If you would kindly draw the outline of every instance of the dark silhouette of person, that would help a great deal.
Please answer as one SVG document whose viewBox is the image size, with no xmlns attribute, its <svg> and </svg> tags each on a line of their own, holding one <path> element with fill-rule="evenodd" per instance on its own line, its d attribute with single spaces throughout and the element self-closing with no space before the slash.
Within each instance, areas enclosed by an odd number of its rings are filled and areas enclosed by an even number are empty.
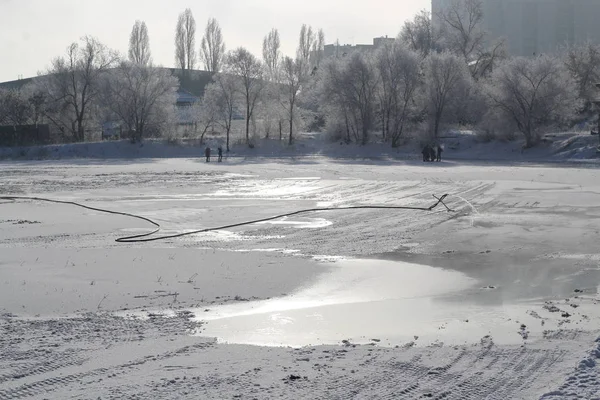
<svg viewBox="0 0 600 400">
<path fill-rule="evenodd" d="M 423 162 L 430 161 L 430 156 L 431 154 L 430 149 L 431 151 L 429 144 L 426 144 L 422 151 L 423 158 Z"/>
<path fill-rule="evenodd" d="M 220 145 L 218 148 L 218 162 L 222 162 L 223 152 L 222 148 Z"/>
<path fill-rule="evenodd" d="M 436 157 L 436 150 L 435 146 L 431 146 L 430 144 L 429 149 L 429 154 L 428 161 L 433 162 L 435 161 Z"/>
<path fill-rule="evenodd" d="M 441 162 L 441 155 L 443 151 L 443 149 L 441 145 L 437 145 L 436 148 L 436 160 L 437 162 Z"/>
<path fill-rule="evenodd" d="M 210 158 L 211 152 L 210 147 L 206 147 L 205 151 L 206 161 L 206 162 L 210 162 Z"/>
</svg>

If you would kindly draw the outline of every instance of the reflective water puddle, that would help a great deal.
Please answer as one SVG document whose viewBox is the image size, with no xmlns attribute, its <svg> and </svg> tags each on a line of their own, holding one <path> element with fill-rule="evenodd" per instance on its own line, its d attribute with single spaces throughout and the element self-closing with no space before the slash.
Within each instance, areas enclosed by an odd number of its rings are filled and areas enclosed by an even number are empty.
<svg viewBox="0 0 600 400">
<path fill-rule="evenodd" d="M 522 338 L 516 334 L 514 323 L 506 324 L 509 319 L 525 314 L 526 305 L 496 306 L 478 305 L 468 301 L 462 301 L 463 293 L 479 289 L 477 281 L 459 272 L 401 262 L 377 260 L 344 260 L 334 261 L 331 271 L 321 276 L 315 284 L 301 289 L 287 297 L 261 301 L 220 306 L 209 311 L 193 310 L 199 319 L 206 322 L 197 334 L 217 337 L 221 342 L 259 345 L 296 346 L 340 343 L 343 339 L 355 343 L 377 343 L 385 345 L 400 345 L 417 340 L 424 344 L 430 344 L 439 340 L 455 343 L 462 343 L 479 339 L 493 330 L 497 333 L 505 333 L 514 338 L 503 341 L 516 343 Z"/>
</svg>

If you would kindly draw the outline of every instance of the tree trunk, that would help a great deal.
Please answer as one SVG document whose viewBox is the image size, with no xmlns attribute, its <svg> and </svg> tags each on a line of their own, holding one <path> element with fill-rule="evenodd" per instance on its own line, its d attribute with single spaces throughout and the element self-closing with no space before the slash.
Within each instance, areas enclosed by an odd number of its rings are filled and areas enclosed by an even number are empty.
<svg viewBox="0 0 600 400">
<path fill-rule="evenodd" d="M 250 118 L 250 107 L 248 102 L 247 101 L 246 118 L 246 144 L 249 144 L 249 136 Z"/>
<path fill-rule="evenodd" d="M 84 129 L 83 124 L 81 120 L 78 120 L 77 123 L 77 136 L 76 140 L 79 142 L 83 142 L 84 140 Z"/>
<path fill-rule="evenodd" d="M 294 102 L 291 102 L 290 106 L 290 110 L 289 129 L 290 127 L 289 135 L 289 139 L 288 144 L 290 145 L 292 144 L 293 132 L 293 121 L 294 115 L 293 111 L 294 107 Z"/>
<path fill-rule="evenodd" d="M 346 113 L 345 115 L 346 133 L 346 142 L 349 143 L 351 142 L 350 135 L 350 130 L 349 126 L 348 117 Z"/>
<path fill-rule="evenodd" d="M 226 151 L 229 152 L 230 150 L 229 144 L 230 142 L 230 124 L 227 128 L 226 126 Z"/>
<path fill-rule="evenodd" d="M 363 145 L 366 145 L 368 140 L 368 133 L 369 121 L 367 120 L 366 113 L 362 113 L 364 114 L 361 117 L 361 122 L 362 128 L 361 126 L 362 136 L 362 141 L 361 141 Z"/>
<path fill-rule="evenodd" d="M 525 130 L 524 134 L 526 139 L 525 148 L 531 148 L 538 144 L 539 140 L 538 135 L 531 131 L 531 128 L 527 127 Z"/>
<path fill-rule="evenodd" d="M 279 128 L 279 139 L 281 142 L 282 138 L 282 121 L 280 118 L 278 122 Z"/>
<path fill-rule="evenodd" d="M 434 139 L 437 139 L 438 135 L 438 134 L 440 123 L 441 118 L 441 114 L 438 110 L 435 115 L 434 127 L 433 136 Z"/>
<path fill-rule="evenodd" d="M 247 118 L 246 121 L 246 143 L 249 144 L 249 130 L 250 122 L 250 118 Z"/>
<path fill-rule="evenodd" d="M 386 124 L 386 138 L 383 139 L 389 139 L 390 133 L 390 127 L 391 111 L 391 107 L 387 107 L 390 109 L 387 111 Z"/>
<path fill-rule="evenodd" d="M 400 138 L 402 137 L 403 130 L 403 126 L 404 122 L 398 124 L 397 121 L 394 125 L 394 131 L 392 135 L 392 147 L 394 148 L 398 147 L 398 143 Z"/>
</svg>

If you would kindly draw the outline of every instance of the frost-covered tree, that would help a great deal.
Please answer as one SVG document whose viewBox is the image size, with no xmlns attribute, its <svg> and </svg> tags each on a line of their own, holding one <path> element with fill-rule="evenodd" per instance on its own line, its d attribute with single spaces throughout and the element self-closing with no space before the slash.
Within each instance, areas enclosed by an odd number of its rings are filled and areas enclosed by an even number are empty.
<svg viewBox="0 0 600 400">
<path fill-rule="evenodd" d="M 284 88 L 285 95 L 283 96 L 284 106 L 289 124 L 289 133 L 288 144 L 291 145 L 293 143 L 294 121 L 297 116 L 297 97 L 304 78 L 302 68 L 302 64 L 289 57 L 285 57 L 282 63 L 281 82 Z"/>
<path fill-rule="evenodd" d="M 471 75 L 476 79 L 489 75 L 495 65 L 506 56 L 504 43 L 502 39 L 497 41 L 486 47 L 487 32 L 483 28 L 483 20 L 484 16 L 482 0 L 452 0 L 437 16 L 441 22 L 441 37 L 440 42 L 443 48 L 461 57 L 470 67 Z"/>
<path fill-rule="evenodd" d="M 281 47 L 279 32 L 274 27 L 263 40 L 262 51 L 263 61 L 267 70 L 267 75 L 270 81 L 277 82 L 278 80 L 279 67 L 281 56 L 280 46 Z"/>
<path fill-rule="evenodd" d="M 40 76 L 35 83 L 39 91 L 44 93 L 47 104 L 46 108 L 48 117 L 62 130 L 71 133 L 73 140 L 82 142 L 85 138 L 85 131 L 93 110 L 94 102 L 97 98 L 101 85 L 99 84 L 102 76 L 117 61 L 117 55 L 93 37 L 87 36 L 82 39 L 82 44 L 74 43 L 69 46 L 65 57 L 59 57 L 53 60 L 45 76 Z"/>
<path fill-rule="evenodd" d="M 350 102 L 342 88 L 344 83 L 343 70 L 344 59 L 335 58 L 325 62 L 322 67 L 320 85 L 319 83 L 320 101 L 324 110 L 326 129 L 329 134 L 335 139 L 343 137 L 348 144 L 354 139 L 359 142 L 360 138 Z"/>
<path fill-rule="evenodd" d="M 34 120 L 34 112 L 32 104 L 26 94 L 22 90 L 12 89 L 0 89 L 0 125 L 22 125 L 30 123 Z"/>
<path fill-rule="evenodd" d="M 377 76 L 373 64 L 365 56 L 355 53 L 349 57 L 345 72 L 345 76 L 346 96 L 350 99 L 350 103 L 358 117 L 359 124 L 356 125 L 360 127 L 362 144 L 368 143 L 368 134 L 373 122 L 374 113 L 375 93 L 377 85 Z"/>
<path fill-rule="evenodd" d="M 425 82 L 425 104 L 430 120 L 430 133 L 433 138 L 437 138 L 441 127 L 444 123 L 451 122 L 460 122 L 456 120 L 457 118 L 456 105 L 467 96 L 472 85 L 472 80 L 468 68 L 464 62 L 460 57 L 450 53 L 443 53 L 439 54 L 431 53 L 425 61 L 425 74 L 424 78 Z"/>
<path fill-rule="evenodd" d="M 265 134 L 265 138 L 269 138 L 273 130 L 277 129 L 279 133 L 279 139 L 282 140 L 283 134 L 283 126 L 286 120 L 285 115 L 285 110 L 282 105 L 282 98 L 284 95 L 281 83 L 281 69 L 282 60 L 280 36 L 278 30 L 274 28 L 263 38 L 262 53 L 265 70 L 265 77 L 268 82 L 266 82 L 260 108 L 260 117 L 263 122 L 263 127 Z"/>
<path fill-rule="evenodd" d="M 222 66 L 222 61 L 225 54 L 225 44 L 223 38 L 222 32 L 217 20 L 214 18 L 210 18 L 205 29 L 205 32 L 201 42 L 201 57 L 207 71 L 216 73 L 220 71 Z"/>
<path fill-rule="evenodd" d="M 262 122 L 262 128 L 266 139 L 271 138 L 276 132 L 279 136 L 279 141 L 283 140 L 283 134 L 287 119 L 287 110 L 286 103 L 284 99 L 285 93 L 283 84 L 275 83 L 267 83 L 264 89 L 260 104 L 258 108 L 257 119 Z"/>
<path fill-rule="evenodd" d="M 415 116 L 419 109 L 416 99 L 416 95 L 421 83 L 420 55 L 415 51 L 411 50 L 399 41 L 383 46 L 376 54 L 375 61 L 379 77 L 378 96 L 382 129 L 384 139 L 389 138 L 393 147 L 397 146 L 409 120 Z"/>
<path fill-rule="evenodd" d="M 565 57 L 565 64 L 571 75 L 575 79 L 577 83 L 579 95 L 584 102 L 586 107 L 590 108 L 591 102 L 597 98 L 598 91 L 594 84 L 600 82 L 600 45 L 589 42 L 584 44 L 579 45 L 568 48 Z"/>
<path fill-rule="evenodd" d="M 218 123 L 218 115 L 219 111 L 218 104 L 215 103 L 211 95 L 207 96 L 205 90 L 205 96 L 193 106 L 191 112 L 193 113 L 192 118 L 194 125 L 195 136 L 200 139 L 200 144 L 203 144 L 205 135 L 211 131 L 213 131 Z M 208 84 L 207 89 L 212 90 L 209 86 Z"/>
<path fill-rule="evenodd" d="M 136 20 L 130 35 L 128 55 L 131 62 L 141 65 L 147 65 L 151 63 L 151 55 L 148 31 L 145 21 Z"/>
<path fill-rule="evenodd" d="M 156 135 L 163 133 L 165 128 L 164 122 L 170 118 L 165 118 L 165 114 L 173 110 L 175 104 L 178 81 L 168 70 L 151 66 L 145 66 L 128 62 L 122 62 L 119 66 L 103 76 L 102 89 L 102 105 L 115 115 L 131 134 L 132 141 L 139 141 L 149 133 Z"/>
<path fill-rule="evenodd" d="M 539 141 L 541 128 L 569 120 L 579 107 L 577 85 L 562 62 L 558 58 L 550 56 L 540 56 L 535 58 L 515 58 L 500 65 L 493 73 L 487 91 L 492 107 L 499 111 L 504 118 L 511 121 L 524 136 L 526 141 L 525 146 L 532 147 Z"/>
<path fill-rule="evenodd" d="M 444 42 L 446 49 L 456 54 L 461 56 L 466 60 L 471 60 L 473 55 L 484 46 L 485 36 L 486 34 L 482 27 L 483 17 L 483 4 L 482 0 L 451 0 L 447 6 L 442 10 L 438 16 L 442 23 L 442 28 L 444 31 Z"/>
<path fill-rule="evenodd" d="M 435 30 L 433 26 L 430 11 L 423 10 L 414 16 L 413 21 L 406 21 L 403 26 L 398 39 L 406 45 L 410 49 L 419 53 L 424 58 L 428 56 L 430 52 L 438 48 L 440 39 L 438 30 Z"/>
<path fill-rule="evenodd" d="M 319 29 L 317 36 L 313 43 L 311 54 L 311 66 L 318 69 L 324 57 L 325 35 L 323 30 Z"/>
<path fill-rule="evenodd" d="M 175 53 L 176 65 L 183 70 L 190 70 L 194 68 L 196 61 L 196 44 L 195 40 L 196 30 L 196 23 L 191 10 L 188 8 L 178 16 L 175 38 Z"/>
<path fill-rule="evenodd" d="M 329 125 L 333 121 L 336 126 L 336 130 L 341 128 L 345 131 L 346 140 L 350 141 L 352 137 L 364 144 L 368 143 L 369 131 L 373 127 L 375 102 L 378 80 L 374 65 L 368 57 L 356 51 L 348 57 L 341 59 L 334 59 L 324 64 L 320 87 L 321 96 L 327 108 L 327 116 Z"/>
<path fill-rule="evenodd" d="M 215 123 L 219 125 L 225 130 L 226 138 L 226 151 L 230 151 L 230 137 L 232 126 L 232 122 L 239 105 L 238 78 L 229 74 L 222 73 L 214 75 L 213 79 L 214 81 L 206 86 L 203 101 L 206 104 L 213 104 L 215 113 Z"/>
<path fill-rule="evenodd" d="M 311 52 L 313 48 L 313 44 L 315 41 L 315 35 L 312 27 L 305 24 L 303 24 L 300 31 L 299 40 L 298 46 L 296 54 L 296 61 L 299 63 L 304 75 L 308 75 L 312 67 L 311 64 Z"/>
<path fill-rule="evenodd" d="M 239 91 L 243 99 L 246 113 L 246 127 L 245 131 L 247 144 L 251 144 L 249 135 L 250 129 L 250 124 L 255 109 L 265 86 L 263 64 L 254 55 L 244 48 L 241 47 L 227 54 L 226 72 L 231 74 L 237 77 Z"/>
</svg>

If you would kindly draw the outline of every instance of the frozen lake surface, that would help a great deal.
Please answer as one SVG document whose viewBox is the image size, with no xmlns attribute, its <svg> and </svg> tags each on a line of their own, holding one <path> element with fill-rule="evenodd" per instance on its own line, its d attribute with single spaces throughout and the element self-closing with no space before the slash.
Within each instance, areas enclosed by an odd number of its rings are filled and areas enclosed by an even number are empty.
<svg viewBox="0 0 600 400">
<path fill-rule="evenodd" d="M 139 220 L 66 205 L 24 201 L 0 201 L 0 345 L 8 351 L 0 352 L 0 398 L 85 397 L 228 398 L 240 393 L 251 398 L 305 398 L 321 392 L 332 398 L 364 397 L 473 399 L 484 398 L 595 398 L 600 380 L 598 368 L 600 253 L 600 185 L 596 168 L 553 165 L 509 165 L 447 161 L 431 165 L 413 161 L 349 160 L 314 157 L 303 159 L 231 159 L 222 164 L 207 164 L 195 159 L 1 162 L 0 195 L 40 196 L 141 215 L 161 224 L 161 234 L 174 234 L 262 218 L 307 208 L 370 205 L 427 207 L 435 202 L 432 195 L 449 194 L 446 203 L 453 213 L 440 207 L 430 212 L 401 210 L 348 210 L 310 214 L 148 243 L 116 244 L 116 237 L 148 232 L 153 226 Z M 295 387 L 284 381 L 291 373 L 303 377 Z"/>
</svg>

